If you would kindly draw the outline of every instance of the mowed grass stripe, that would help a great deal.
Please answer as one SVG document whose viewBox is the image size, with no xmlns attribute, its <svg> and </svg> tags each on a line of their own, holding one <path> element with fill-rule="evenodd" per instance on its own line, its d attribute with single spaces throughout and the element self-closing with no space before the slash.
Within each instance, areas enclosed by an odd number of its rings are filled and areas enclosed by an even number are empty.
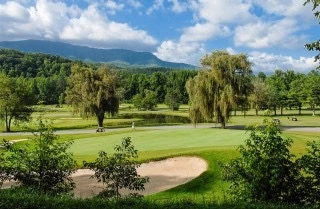
<svg viewBox="0 0 320 209">
<path fill-rule="evenodd" d="M 94 137 L 83 138 L 75 140 L 70 150 L 79 161 L 81 158 L 87 158 L 91 159 L 93 156 L 97 156 L 98 151 L 104 150 L 111 154 L 115 145 L 120 143 L 122 138 L 130 136 L 136 149 L 142 152 L 147 151 L 182 149 L 205 147 L 225 147 L 236 146 L 243 143 L 245 139 L 249 137 L 245 130 L 232 130 L 208 128 L 208 129 L 187 128 L 187 129 L 152 130 L 134 131 L 125 133 L 121 132 L 108 135 L 108 133 Z M 84 160 L 89 160 L 87 159 L 81 159 Z"/>
</svg>

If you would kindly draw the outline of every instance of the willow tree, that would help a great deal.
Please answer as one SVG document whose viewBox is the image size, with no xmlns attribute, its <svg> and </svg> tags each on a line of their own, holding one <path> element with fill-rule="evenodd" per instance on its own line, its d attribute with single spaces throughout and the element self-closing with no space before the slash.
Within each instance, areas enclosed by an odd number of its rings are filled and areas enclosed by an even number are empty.
<svg viewBox="0 0 320 209">
<path fill-rule="evenodd" d="M 68 81 L 68 86 L 66 92 L 66 102 L 72 105 L 74 112 L 79 113 L 83 117 L 96 116 L 97 118 L 98 127 L 103 127 L 103 122 L 106 113 L 112 116 L 118 113 L 119 105 L 119 97 L 117 94 L 117 78 L 114 72 L 109 69 L 105 68 L 94 69 L 87 67 L 78 65 L 74 65 L 71 69 L 71 74 Z"/>
<path fill-rule="evenodd" d="M 248 60 L 247 56 L 243 54 L 232 55 L 225 51 L 215 51 L 210 54 L 204 56 L 201 62 L 203 69 L 199 71 L 198 75 L 188 81 L 186 85 L 191 103 L 190 114 L 193 123 L 197 123 L 202 118 L 209 119 L 213 119 L 217 122 L 224 128 L 230 116 L 231 110 L 235 108 L 246 100 L 252 88 L 250 80 L 250 76 L 252 73 L 251 68 L 251 64 Z"/>
</svg>

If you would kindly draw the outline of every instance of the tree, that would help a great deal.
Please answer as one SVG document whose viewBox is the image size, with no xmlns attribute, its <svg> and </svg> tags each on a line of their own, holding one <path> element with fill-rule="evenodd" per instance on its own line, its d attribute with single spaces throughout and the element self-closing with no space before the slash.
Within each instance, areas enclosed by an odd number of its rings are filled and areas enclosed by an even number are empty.
<svg viewBox="0 0 320 209">
<path fill-rule="evenodd" d="M 139 163 L 132 161 L 132 158 L 138 158 L 137 151 L 132 144 L 130 137 L 124 137 L 122 141 L 121 145 L 116 145 L 114 148 L 115 153 L 109 157 L 106 152 L 102 151 L 99 152 L 99 157 L 93 162 L 84 162 L 84 166 L 89 168 L 96 172 L 92 177 L 97 178 L 98 182 L 102 182 L 106 186 L 100 194 L 101 196 L 109 198 L 114 197 L 119 198 L 121 197 L 120 190 L 124 188 L 131 190 L 139 191 L 144 190 L 144 184 L 148 182 L 148 177 L 142 177 L 137 173 L 137 169 L 140 165 Z"/>
<path fill-rule="evenodd" d="M 240 145 L 238 149 L 240 153 L 240 157 L 234 159 L 228 164 L 224 166 L 224 177 L 231 182 L 231 192 L 238 198 L 248 201 L 283 202 L 288 203 L 299 203 L 303 198 L 300 188 L 300 184 L 302 176 L 297 162 L 293 160 L 295 156 L 291 154 L 289 149 L 293 142 L 291 139 L 285 139 L 281 137 L 279 127 L 271 121 L 270 122 L 266 121 L 265 127 L 256 127 L 251 130 L 249 138 L 245 140 L 245 145 Z"/>
<path fill-rule="evenodd" d="M 308 92 L 306 87 L 307 77 L 305 74 L 299 74 L 295 80 L 291 82 L 290 87 L 290 89 L 288 93 L 288 99 L 292 102 L 290 102 L 293 106 L 297 107 L 299 111 L 299 115 L 301 115 L 301 113 L 302 105 L 307 103 L 307 92 Z"/>
<path fill-rule="evenodd" d="M 5 123 L 7 133 L 11 131 L 11 123 L 19 124 L 19 122 L 28 121 L 31 119 L 31 115 L 33 110 L 31 105 L 34 103 L 33 96 L 30 91 L 27 84 L 25 83 L 25 79 L 21 78 L 10 78 L 3 74 L 0 74 L 0 117 Z"/>
<path fill-rule="evenodd" d="M 254 114 L 258 115 L 258 111 L 263 109 L 267 109 L 270 99 L 270 89 L 266 82 L 259 79 L 255 79 L 254 81 L 253 79 L 253 89 L 252 93 L 249 98 L 253 107 L 254 107 L 256 113 Z"/>
<path fill-rule="evenodd" d="M 224 51 L 216 51 L 211 54 L 204 57 L 201 61 L 204 68 L 202 71 L 187 84 L 188 92 L 194 92 L 189 94 L 191 105 L 198 105 L 199 108 L 190 108 L 195 110 L 198 109 L 204 117 L 209 118 L 215 117 L 215 118 L 222 126 L 224 128 L 230 116 L 231 109 L 238 107 L 240 100 L 243 105 L 252 88 L 250 77 L 252 73 L 251 68 L 251 64 L 248 60 L 247 56 L 243 54 L 232 55 Z"/>
<path fill-rule="evenodd" d="M 181 98 L 182 97 L 178 89 L 170 89 L 172 90 L 168 91 L 165 97 L 165 103 L 172 111 L 179 110 L 179 109 Z"/>
<path fill-rule="evenodd" d="M 281 70 L 276 70 L 274 74 L 267 78 L 267 82 L 271 89 L 272 94 L 272 98 L 271 105 L 273 109 L 274 113 L 274 115 L 277 115 L 277 109 L 280 108 L 281 116 L 283 113 L 283 108 L 287 106 L 287 102 L 288 98 L 287 99 L 288 93 L 288 89 L 285 82 L 285 73 Z"/>
<path fill-rule="evenodd" d="M 318 71 L 312 70 L 314 71 L 309 72 L 305 87 L 306 96 L 307 96 L 306 100 L 308 105 L 310 105 L 310 107 L 313 113 L 313 117 L 315 114 L 315 109 L 317 108 L 315 107 L 320 105 L 320 75 Z"/>
<path fill-rule="evenodd" d="M 88 67 L 78 65 L 74 65 L 71 70 L 71 74 L 68 80 L 69 85 L 66 92 L 66 103 L 71 104 L 75 112 L 79 112 L 81 116 L 86 117 L 93 115 L 95 115 L 97 118 L 98 127 L 103 127 L 103 123 L 105 116 L 105 112 L 112 116 L 118 113 L 119 105 L 119 97 L 117 91 L 117 78 L 114 72 L 106 68 L 100 68 L 96 70 Z"/>
<path fill-rule="evenodd" d="M 42 193 L 57 195 L 68 192 L 73 189 L 75 185 L 70 175 L 73 173 L 76 166 L 76 161 L 72 158 L 72 154 L 67 152 L 73 142 L 71 141 L 58 142 L 58 136 L 54 134 L 51 124 L 47 124 L 41 118 L 38 122 L 37 132 L 34 135 L 30 142 L 32 146 L 24 145 L 26 146 L 17 146 L 14 144 L 7 143 L 5 147 L 8 152 L 5 160 L 8 168 L 7 173 L 22 186 L 34 189 Z"/>
<path fill-rule="evenodd" d="M 139 110 L 143 109 L 150 110 L 154 109 L 157 105 L 157 97 L 156 92 L 146 89 L 142 95 L 141 93 L 134 96 L 132 100 L 135 107 Z"/>
<path fill-rule="evenodd" d="M 304 4 L 305 5 L 311 3 L 313 4 L 313 8 L 312 9 L 314 12 L 315 17 L 320 21 L 320 11 L 317 10 L 320 5 L 320 0 L 306 0 Z M 320 51 L 320 40 L 310 43 L 305 45 L 305 46 L 308 50 L 315 51 Z M 320 52 L 319 54 L 315 56 L 315 61 L 320 61 Z M 319 64 L 318 69 L 320 69 L 320 65 Z"/>
<path fill-rule="evenodd" d="M 162 103 L 164 102 L 166 93 L 165 88 L 167 80 L 167 78 L 163 72 L 155 72 L 151 75 L 150 80 L 150 84 L 151 88 L 150 90 L 154 91 L 156 93 L 157 103 Z"/>
</svg>

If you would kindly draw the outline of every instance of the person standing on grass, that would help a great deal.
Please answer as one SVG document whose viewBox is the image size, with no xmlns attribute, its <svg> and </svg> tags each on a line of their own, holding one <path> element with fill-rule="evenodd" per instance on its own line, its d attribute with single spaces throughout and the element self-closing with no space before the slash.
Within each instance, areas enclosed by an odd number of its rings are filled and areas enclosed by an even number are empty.
<svg viewBox="0 0 320 209">
<path fill-rule="evenodd" d="M 133 121 L 132 123 L 132 131 L 136 130 L 135 129 L 135 125 Z"/>
</svg>

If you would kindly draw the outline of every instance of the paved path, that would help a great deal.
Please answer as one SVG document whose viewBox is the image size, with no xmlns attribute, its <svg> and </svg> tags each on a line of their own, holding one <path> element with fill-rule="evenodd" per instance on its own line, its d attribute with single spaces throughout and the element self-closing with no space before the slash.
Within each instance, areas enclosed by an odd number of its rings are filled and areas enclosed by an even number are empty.
<svg viewBox="0 0 320 209">
<path fill-rule="evenodd" d="M 162 126 L 136 127 L 137 130 L 146 130 L 177 129 L 184 129 L 195 128 L 194 124 L 186 124 L 182 125 Z M 59 130 L 55 131 L 55 134 L 59 135 L 68 134 L 85 134 L 96 133 L 96 129 L 95 128 L 91 128 L 89 129 L 79 129 Z M 282 127 L 280 128 L 284 131 L 289 131 L 308 132 L 320 132 L 320 127 Z M 12 132 L 8 133 L 4 132 L 0 132 L 0 136 L 28 136 L 32 135 L 32 132 Z M 105 132 L 113 132 L 127 130 L 131 130 L 131 125 L 130 127 L 122 128 L 113 128 L 109 129 L 107 128 L 106 127 Z M 195 127 L 197 128 L 216 128 L 220 126 L 213 124 L 199 124 Z M 243 129 L 246 127 L 242 126 L 228 126 L 227 129 Z"/>
<path fill-rule="evenodd" d="M 182 125 L 162 126 L 136 127 L 136 130 L 152 130 L 171 129 L 182 129 L 195 128 L 195 126 L 191 124 L 186 124 Z M 85 134 L 96 133 L 96 129 L 95 128 L 91 128 L 89 129 L 77 129 L 59 130 L 55 131 L 55 134 L 59 135 L 68 134 Z M 0 136 L 28 136 L 32 135 L 32 132 L 8 132 L 10 133 L 4 132 L 0 132 Z M 130 127 L 122 128 L 110 128 L 112 129 L 105 128 L 105 132 L 113 132 L 127 130 L 131 130 L 131 125 Z M 213 124 L 201 124 L 196 126 L 196 128 L 213 128 L 216 126 Z"/>
</svg>

